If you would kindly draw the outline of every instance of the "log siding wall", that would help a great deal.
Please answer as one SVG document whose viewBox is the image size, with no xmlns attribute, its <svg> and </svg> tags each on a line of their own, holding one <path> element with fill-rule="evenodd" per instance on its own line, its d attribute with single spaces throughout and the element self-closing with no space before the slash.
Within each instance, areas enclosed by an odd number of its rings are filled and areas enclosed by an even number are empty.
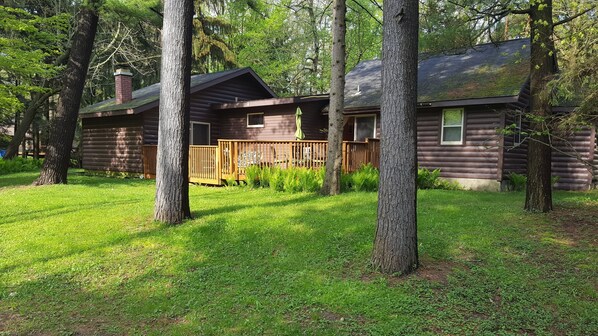
<svg viewBox="0 0 598 336">
<path fill-rule="evenodd" d="M 419 166 L 430 169 L 441 169 L 441 177 L 455 178 L 498 180 L 499 152 L 500 137 L 496 130 L 502 126 L 502 110 L 485 106 L 464 107 L 464 120 L 463 145 L 441 145 L 441 138 L 442 108 L 418 109 L 417 131 L 418 161 Z"/>
<path fill-rule="evenodd" d="M 556 183 L 555 188 L 565 190 L 586 190 L 590 188 L 592 183 L 592 178 L 597 174 L 592 171 L 598 171 L 598 164 L 593 153 L 595 146 L 595 131 L 589 128 L 585 128 L 572 134 L 568 134 L 562 135 L 556 134 L 552 138 L 552 176 L 559 176 L 559 181 Z M 514 146 L 514 135 L 505 135 L 505 145 L 503 150 L 504 160 L 503 176 L 506 180 L 510 172 L 527 175 L 527 154 L 528 140 L 524 140 L 521 144 Z M 593 168 L 587 165 L 594 159 Z M 507 115 L 507 125 L 511 120 L 509 115 Z M 523 128 L 527 127 L 524 122 Z"/>
<path fill-rule="evenodd" d="M 142 149 L 143 139 L 142 120 L 140 116 L 120 116 L 118 117 L 92 118 L 83 119 L 82 143 L 83 159 L 82 165 L 84 169 L 96 171 L 139 173 L 143 173 L 142 156 Z"/>
<path fill-rule="evenodd" d="M 190 105 L 190 121 L 197 122 L 210 123 L 210 137 L 212 145 L 216 145 L 218 139 L 222 138 L 221 133 L 220 117 L 219 114 L 223 111 L 213 111 L 210 105 L 220 103 L 235 102 L 235 98 L 240 101 L 267 98 L 271 98 L 271 95 L 262 87 L 255 82 L 254 78 L 250 75 L 246 74 L 192 94 Z M 144 144 L 157 144 L 159 114 L 158 113 L 158 107 L 150 110 L 143 112 L 144 120 L 143 124 Z"/>
<path fill-rule="evenodd" d="M 595 137 L 593 129 L 585 128 L 570 135 L 555 135 L 552 139 L 552 143 L 554 148 L 552 152 L 552 175 L 560 177 L 555 187 L 559 189 L 572 190 L 588 190 L 592 182 L 593 169 L 595 169 L 595 165 L 589 165 L 593 160 L 594 153 L 593 153 Z"/>
<path fill-rule="evenodd" d="M 233 139 L 266 141 L 287 140 L 295 140 L 296 123 L 295 115 L 298 104 L 285 104 L 270 106 L 223 110 L 219 111 L 221 136 L 221 139 Z M 321 111 L 328 102 L 314 102 L 302 103 L 300 106 L 302 110 L 302 129 L 305 134 L 305 140 L 326 140 L 327 135 L 320 130 L 326 127 L 326 118 L 322 115 Z M 247 127 L 247 113 L 264 113 L 264 127 Z"/>
</svg>

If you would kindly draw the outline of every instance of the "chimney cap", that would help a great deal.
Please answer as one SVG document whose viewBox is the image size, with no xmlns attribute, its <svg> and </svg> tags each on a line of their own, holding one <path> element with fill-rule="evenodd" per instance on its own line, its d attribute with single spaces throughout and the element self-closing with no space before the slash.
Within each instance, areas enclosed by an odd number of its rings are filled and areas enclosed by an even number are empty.
<svg viewBox="0 0 598 336">
<path fill-rule="evenodd" d="M 114 72 L 114 76 L 120 76 L 118 75 L 129 76 L 134 76 L 128 68 L 119 68 Z"/>
</svg>

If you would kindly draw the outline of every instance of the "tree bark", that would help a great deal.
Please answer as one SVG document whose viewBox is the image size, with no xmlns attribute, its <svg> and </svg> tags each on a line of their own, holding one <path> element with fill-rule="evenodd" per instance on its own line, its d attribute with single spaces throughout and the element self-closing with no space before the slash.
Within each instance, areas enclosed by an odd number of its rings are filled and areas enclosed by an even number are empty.
<svg viewBox="0 0 598 336">
<path fill-rule="evenodd" d="M 325 177 L 322 188 L 321 193 L 325 195 L 335 195 L 340 193 L 340 184 L 342 164 L 342 141 L 344 121 L 343 113 L 344 109 L 345 69 L 346 46 L 345 42 L 346 30 L 346 5 L 345 0 L 335 0 L 333 12 L 333 36 L 332 59 L 331 77 L 330 100 L 329 108 L 328 143 Z"/>
<path fill-rule="evenodd" d="M 532 117 L 530 123 L 531 134 L 528 145 L 528 161 L 527 170 L 528 174 L 526 191 L 525 210 L 535 212 L 548 212 L 552 210 L 551 161 L 550 128 L 550 118 L 552 114 L 550 103 L 550 95 L 546 90 L 547 84 L 552 78 L 555 73 L 553 31 L 552 0 L 541 0 L 532 3 L 530 7 L 531 29 L 531 58 L 530 62 L 531 68 L 530 73 L 531 97 L 530 108 Z"/>
<path fill-rule="evenodd" d="M 81 99 L 98 24 L 98 16 L 92 0 L 92 5 L 81 8 L 77 22 L 77 28 L 73 37 L 73 42 L 69 58 L 63 79 L 64 83 L 60 95 L 55 117 L 51 125 L 50 136 L 46 150 L 46 157 L 39 177 L 34 184 L 41 185 L 67 183 L 67 174 L 70 161 L 70 155 L 76 128 Z"/>
<path fill-rule="evenodd" d="M 163 37 L 161 75 L 161 84 L 159 108 L 159 121 L 156 184 L 156 193 L 154 219 L 158 221 L 174 224 L 180 223 L 186 218 L 191 218 L 188 194 L 189 190 L 188 171 L 189 145 L 189 129 L 190 125 L 189 116 L 190 93 L 191 49 L 191 32 L 193 12 L 193 0 L 166 0 L 164 6 Z"/>
<path fill-rule="evenodd" d="M 385 273 L 393 273 L 408 274 L 418 267 L 416 200 L 417 192 L 416 183 L 417 169 L 416 136 L 417 76 L 418 42 L 418 0 L 413 0 L 384 1 L 383 46 L 382 77 L 381 120 L 382 130 L 381 134 L 380 179 L 378 209 L 378 220 L 372 260 L 373 266 Z"/>
</svg>

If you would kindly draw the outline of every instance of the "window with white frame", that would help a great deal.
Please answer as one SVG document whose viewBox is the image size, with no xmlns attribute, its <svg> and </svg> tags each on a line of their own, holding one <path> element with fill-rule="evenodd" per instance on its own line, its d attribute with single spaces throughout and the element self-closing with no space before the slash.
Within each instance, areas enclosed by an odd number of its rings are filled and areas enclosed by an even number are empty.
<svg viewBox="0 0 598 336">
<path fill-rule="evenodd" d="M 195 122 L 191 122 L 190 133 L 190 145 L 210 145 L 210 124 L 208 123 Z"/>
<path fill-rule="evenodd" d="M 263 111 L 258 113 L 247 113 L 247 127 L 264 127 L 264 115 Z"/>
<path fill-rule="evenodd" d="M 364 141 L 368 138 L 376 138 L 376 115 L 368 115 L 366 116 L 356 116 L 354 126 L 354 141 Z"/>
<path fill-rule="evenodd" d="M 441 145 L 459 145 L 463 143 L 464 119 L 464 108 L 452 108 L 450 109 L 444 109 L 442 113 L 441 141 Z"/>
</svg>

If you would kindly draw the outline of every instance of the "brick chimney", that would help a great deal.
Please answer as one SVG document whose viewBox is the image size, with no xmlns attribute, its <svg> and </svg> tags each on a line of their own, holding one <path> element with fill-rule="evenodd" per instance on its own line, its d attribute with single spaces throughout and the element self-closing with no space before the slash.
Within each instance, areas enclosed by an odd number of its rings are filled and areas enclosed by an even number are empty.
<svg viewBox="0 0 598 336">
<path fill-rule="evenodd" d="M 119 68 L 114 72 L 115 80 L 115 93 L 116 103 L 119 104 L 125 103 L 132 100 L 132 74 L 129 69 L 123 68 Z"/>
</svg>

